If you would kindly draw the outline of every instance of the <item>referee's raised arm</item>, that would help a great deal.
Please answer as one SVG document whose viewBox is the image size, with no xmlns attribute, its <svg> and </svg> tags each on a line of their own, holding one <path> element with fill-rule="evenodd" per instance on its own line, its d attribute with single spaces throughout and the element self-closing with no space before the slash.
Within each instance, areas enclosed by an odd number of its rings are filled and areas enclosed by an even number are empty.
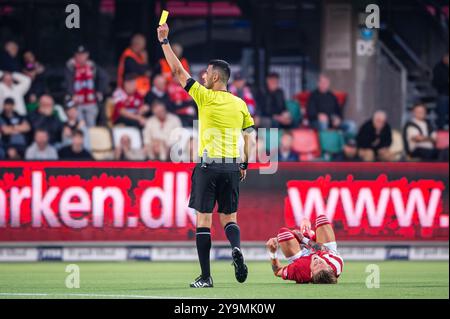
<svg viewBox="0 0 450 319">
<path fill-rule="evenodd" d="M 182 64 L 177 57 L 173 51 L 170 44 L 168 39 L 169 29 L 167 22 L 157 28 L 158 39 L 160 43 L 165 57 L 173 74 L 177 78 L 180 83 L 182 87 L 186 87 L 187 81 L 190 77 L 189 73 L 185 70 Z"/>
</svg>

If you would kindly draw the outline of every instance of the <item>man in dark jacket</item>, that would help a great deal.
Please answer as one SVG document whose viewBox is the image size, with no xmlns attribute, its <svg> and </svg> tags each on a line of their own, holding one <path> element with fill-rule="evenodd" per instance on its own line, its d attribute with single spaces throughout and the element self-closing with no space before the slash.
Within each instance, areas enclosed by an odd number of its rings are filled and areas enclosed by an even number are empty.
<svg viewBox="0 0 450 319">
<path fill-rule="evenodd" d="M 19 48 L 18 44 L 14 41 L 7 41 L 4 45 L 4 50 L 0 50 L 0 70 L 2 70 L 10 72 L 21 72 L 21 67 L 20 62 L 18 56 L 19 50 Z"/>
<path fill-rule="evenodd" d="M 357 136 L 357 142 L 359 150 L 359 156 L 365 161 L 372 161 L 376 160 L 385 161 L 393 161 L 393 156 L 389 150 L 392 143 L 392 133 L 390 125 L 387 122 L 387 117 L 385 111 L 378 111 L 374 113 L 373 117 L 361 126 Z"/>
<path fill-rule="evenodd" d="M 448 51 L 439 63 L 437 63 L 433 70 L 433 78 L 432 83 L 438 94 L 436 102 L 437 121 L 437 125 L 440 130 L 448 126 L 449 102 L 449 56 Z"/>
<path fill-rule="evenodd" d="M 37 130 L 44 130 L 48 132 L 49 139 L 49 143 L 53 145 L 61 141 L 63 124 L 56 114 L 54 114 L 54 102 L 52 97 L 48 95 L 42 95 L 39 100 L 39 107 L 33 112 L 29 116 L 29 121 L 31 125 L 33 133 Z"/>
<path fill-rule="evenodd" d="M 312 92 L 307 104 L 307 115 L 312 127 L 321 130 L 325 130 L 329 128 L 339 129 L 342 123 L 342 118 L 341 109 L 335 96 L 330 89 L 330 80 L 327 75 L 321 74 L 318 81 L 318 86 L 316 90 Z"/>
<path fill-rule="evenodd" d="M 74 132 L 72 139 L 72 144 L 61 148 L 58 154 L 60 159 L 65 160 L 93 160 L 92 155 L 88 151 L 84 149 L 83 144 L 84 146 L 84 133 L 80 130 L 76 129 Z"/>
<path fill-rule="evenodd" d="M 163 75 L 156 75 L 153 80 L 153 84 L 151 90 L 147 94 L 144 99 L 145 103 L 150 106 L 157 100 L 164 103 L 170 112 L 175 112 L 175 106 L 170 99 L 170 97 L 167 91 L 167 81 Z"/>
<path fill-rule="evenodd" d="M 283 91 L 280 87 L 279 82 L 279 75 L 276 73 L 269 73 L 266 78 L 266 88 L 262 93 L 261 91 L 259 97 L 261 106 L 258 110 L 261 119 L 260 123 L 260 127 L 270 128 L 272 127 L 289 128 L 292 122 L 291 116 L 287 109 Z"/>
</svg>

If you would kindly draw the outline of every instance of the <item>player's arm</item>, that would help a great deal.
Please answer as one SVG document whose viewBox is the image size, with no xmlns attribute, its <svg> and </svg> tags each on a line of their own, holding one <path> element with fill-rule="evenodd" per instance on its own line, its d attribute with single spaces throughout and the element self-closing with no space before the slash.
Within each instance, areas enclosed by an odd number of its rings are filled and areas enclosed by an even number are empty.
<svg viewBox="0 0 450 319">
<path fill-rule="evenodd" d="M 266 246 L 270 254 L 271 264 L 272 270 L 275 276 L 280 277 L 282 277 L 282 271 L 283 267 L 279 261 L 276 255 L 276 254 L 278 247 L 277 239 L 276 238 L 272 238 L 267 241 Z"/>
<path fill-rule="evenodd" d="M 256 151 L 256 132 L 253 125 L 243 131 L 244 147 L 243 151 L 242 162 L 240 165 L 241 181 L 243 181 L 246 177 L 246 171 L 248 166 L 248 162 L 253 159 L 249 155 L 256 154 L 255 149 Z"/>
<path fill-rule="evenodd" d="M 313 240 L 306 237 L 298 230 L 293 230 L 293 232 L 294 236 L 299 243 L 311 248 L 315 250 L 316 251 L 327 251 L 328 249 L 327 247 Z"/>
<path fill-rule="evenodd" d="M 177 78 L 180 83 L 182 87 L 186 87 L 187 81 L 190 77 L 189 73 L 184 69 L 182 64 L 173 51 L 169 42 L 166 44 L 162 44 L 162 49 L 165 57 L 173 74 Z M 162 42 L 163 40 L 168 38 L 169 28 L 166 23 L 158 27 L 157 32 L 159 41 Z"/>
<path fill-rule="evenodd" d="M 275 276 L 278 277 L 282 277 L 282 273 L 283 267 L 277 258 L 273 259 L 271 259 L 272 270 Z"/>
<path fill-rule="evenodd" d="M 252 160 L 251 155 L 255 154 L 256 144 L 256 131 L 253 126 L 251 126 L 243 131 L 244 145 L 244 147 L 243 162 L 247 163 Z"/>
</svg>

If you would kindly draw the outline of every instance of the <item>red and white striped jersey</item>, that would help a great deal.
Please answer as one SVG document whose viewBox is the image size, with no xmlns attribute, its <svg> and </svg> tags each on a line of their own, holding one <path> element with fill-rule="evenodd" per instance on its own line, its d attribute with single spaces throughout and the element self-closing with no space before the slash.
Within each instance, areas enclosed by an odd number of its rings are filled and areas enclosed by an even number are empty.
<svg viewBox="0 0 450 319">
<path fill-rule="evenodd" d="M 339 277 L 342 272 L 343 268 L 343 259 L 338 255 L 332 253 L 328 251 L 318 251 L 306 256 L 301 257 L 296 260 L 291 264 L 283 268 L 282 273 L 282 278 L 285 280 L 292 280 L 298 283 L 310 283 L 312 278 L 311 273 L 311 260 L 313 255 L 318 255 L 325 260 L 327 264 L 331 267 L 337 277 Z"/>
</svg>

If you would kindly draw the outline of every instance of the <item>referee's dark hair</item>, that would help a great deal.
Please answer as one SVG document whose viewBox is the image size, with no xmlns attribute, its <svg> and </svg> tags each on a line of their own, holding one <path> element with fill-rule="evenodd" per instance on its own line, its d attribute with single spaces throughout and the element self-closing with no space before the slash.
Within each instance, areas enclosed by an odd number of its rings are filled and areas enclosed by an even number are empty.
<svg viewBox="0 0 450 319">
<path fill-rule="evenodd" d="M 218 70 L 220 75 L 220 78 L 223 83 L 227 84 L 231 74 L 230 67 L 229 63 L 223 60 L 218 59 L 214 59 L 209 61 L 208 65 L 212 66 L 214 70 Z"/>
</svg>

